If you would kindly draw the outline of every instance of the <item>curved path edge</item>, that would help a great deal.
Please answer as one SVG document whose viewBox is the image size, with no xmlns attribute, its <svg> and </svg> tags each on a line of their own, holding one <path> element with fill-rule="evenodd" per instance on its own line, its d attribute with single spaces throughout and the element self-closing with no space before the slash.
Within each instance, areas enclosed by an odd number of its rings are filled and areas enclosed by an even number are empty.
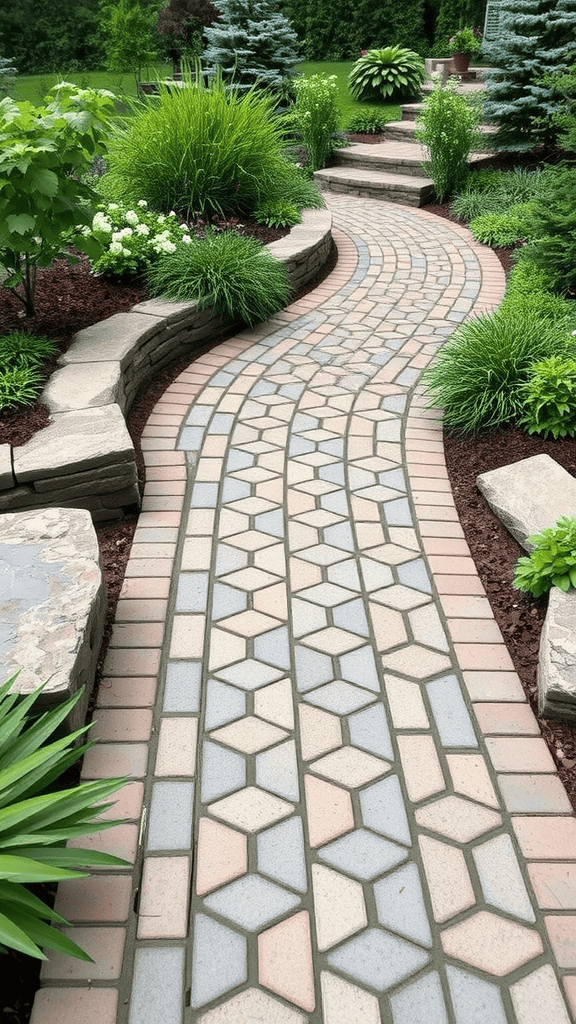
<svg viewBox="0 0 576 1024">
<path fill-rule="evenodd" d="M 94 717 L 99 744 L 84 759 L 83 778 L 129 774 L 116 811 L 129 820 L 93 840 L 135 866 L 60 886 L 56 906 L 95 961 L 92 966 L 53 956 L 44 968 L 30 1024 L 189 1024 L 246 1024 L 258 1018 L 279 1024 L 538 1024 L 574 1021 L 576 1010 L 576 821 L 501 637 L 457 519 L 444 460 L 440 418 L 428 408 L 417 378 L 436 348 L 466 314 L 494 309 L 505 289 L 497 258 L 462 229 L 420 211 L 343 197 L 328 197 L 337 223 L 338 267 L 318 289 L 255 330 L 240 333 L 193 362 L 158 402 L 144 432 L 147 485 Z"/>
</svg>

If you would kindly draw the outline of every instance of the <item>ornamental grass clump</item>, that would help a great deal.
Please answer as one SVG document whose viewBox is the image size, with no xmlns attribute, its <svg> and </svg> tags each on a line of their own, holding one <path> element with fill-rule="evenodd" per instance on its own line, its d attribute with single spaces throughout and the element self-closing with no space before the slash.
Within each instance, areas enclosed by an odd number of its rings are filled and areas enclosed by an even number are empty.
<svg viewBox="0 0 576 1024">
<path fill-rule="evenodd" d="M 29 335 L 24 332 L 14 332 L 14 333 L 0 337 L 0 413 L 10 410 L 18 406 L 31 405 L 37 398 L 42 386 L 44 378 L 41 369 L 42 364 L 55 350 L 55 344 L 47 338 Z"/>
<path fill-rule="evenodd" d="M 457 92 L 458 84 L 457 79 L 451 77 L 443 84 L 440 73 L 432 75 L 433 91 L 426 100 L 423 111 L 417 122 L 416 138 L 428 149 L 428 159 L 422 164 L 432 179 L 437 198 L 441 202 L 449 195 L 463 186 L 468 174 L 468 161 L 471 150 L 478 144 L 478 127 L 480 119 L 480 112 L 477 104 Z"/>
<path fill-rule="evenodd" d="M 265 321 L 288 302 L 291 289 L 290 280 L 285 266 L 275 259 L 266 247 L 253 238 L 242 236 L 233 231 L 219 233 L 208 229 L 204 238 L 192 238 L 188 244 L 181 244 L 171 253 L 164 254 L 149 268 L 147 277 L 151 294 L 172 300 L 187 301 L 197 300 L 200 310 L 210 306 L 216 312 L 251 325 Z"/>
<path fill-rule="evenodd" d="M 24 697 L 10 691 L 16 679 L 14 675 L 0 689 L 0 944 L 39 959 L 47 959 L 42 949 L 50 949 L 86 961 L 92 960 L 72 939 L 51 925 L 67 925 L 67 921 L 26 888 L 29 884 L 59 881 L 87 877 L 86 866 L 127 866 L 126 862 L 109 854 L 65 845 L 68 841 L 118 825 L 118 821 L 102 821 L 101 814 L 112 805 L 101 803 L 125 783 L 125 779 L 90 781 L 65 789 L 54 788 L 54 782 L 91 747 L 94 743 L 75 744 L 92 726 L 86 726 L 55 740 L 51 739 L 81 697 L 81 691 L 58 707 L 32 718 L 43 686 Z"/>
<path fill-rule="evenodd" d="M 196 213 L 208 218 L 214 214 L 222 216 L 250 213 L 269 196 L 279 172 L 296 175 L 282 155 L 285 140 L 281 119 L 273 117 L 275 99 L 261 90 L 252 89 L 242 94 L 226 87 L 218 76 L 206 87 L 201 73 L 197 83 L 189 72 L 185 70 L 182 88 L 170 89 L 161 84 L 157 102 L 135 104 L 132 116 L 116 126 L 109 145 L 108 172 L 101 183 L 107 197 L 134 207 L 139 200 L 146 200 L 151 209 L 164 213 L 175 210 L 181 220 L 190 220 Z"/>
<path fill-rule="evenodd" d="M 356 100 L 373 101 L 394 100 L 420 97 L 421 88 L 426 76 L 424 59 L 412 50 L 398 46 L 389 46 L 378 49 L 370 49 L 357 60 L 349 75 L 349 85 L 351 94 Z"/>
<path fill-rule="evenodd" d="M 430 405 L 443 409 L 443 424 L 449 432 L 467 434 L 509 426 L 517 423 L 524 413 L 524 395 L 521 387 L 529 379 L 533 363 L 553 355 L 576 358 L 576 342 L 570 331 L 572 323 L 570 316 L 556 319 L 528 308 L 520 307 L 513 311 L 500 309 L 493 313 L 465 321 L 443 347 L 423 376 L 430 398 Z"/>
</svg>

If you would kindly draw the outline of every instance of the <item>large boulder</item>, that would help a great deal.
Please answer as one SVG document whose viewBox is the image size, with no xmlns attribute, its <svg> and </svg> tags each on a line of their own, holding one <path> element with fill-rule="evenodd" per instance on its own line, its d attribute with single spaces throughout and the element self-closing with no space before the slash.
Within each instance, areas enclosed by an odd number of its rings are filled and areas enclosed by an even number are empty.
<svg viewBox="0 0 576 1024">
<path fill-rule="evenodd" d="M 46 683 L 39 705 L 46 707 L 62 701 L 84 685 L 84 697 L 75 707 L 70 723 L 73 728 L 83 725 L 102 638 L 106 611 L 106 598 L 97 539 L 89 511 L 70 508 L 48 508 L 0 516 L 0 680 L 4 681 L 19 670 L 14 689 L 27 694 L 41 684 Z"/>
</svg>

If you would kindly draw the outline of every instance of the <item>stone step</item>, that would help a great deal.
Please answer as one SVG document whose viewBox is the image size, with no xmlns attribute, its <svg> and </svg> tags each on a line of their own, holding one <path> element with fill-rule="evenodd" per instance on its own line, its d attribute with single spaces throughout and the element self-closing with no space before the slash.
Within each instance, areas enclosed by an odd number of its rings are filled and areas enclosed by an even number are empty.
<svg viewBox="0 0 576 1024">
<path fill-rule="evenodd" d="M 337 167 L 341 167 L 380 171 L 387 174 L 399 176 L 413 176 L 419 178 L 423 177 L 422 162 L 422 147 L 415 141 L 400 141 L 392 140 L 377 144 L 368 144 L 362 143 L 338 150 L 335 155 L 335 160 Z M 485 154 L 479 153 L 471 153 L 469 163 L 476 167 L 480 166 L 491 158 Z"/>
<path fill-rule="evenodd" d="M 434 194 L 432 180 L 420 174 L 395 174 L 385 170 L 379 170 L 373 167 L 337 166 L 317 171 L 314 176 L 320 190 L 339 192 L 417 207 L 423 206 L 432 199 Z"/>
<path fill-rule="evenodd" d="M 396 122 L 388 122 L 385 129 L 386 138 L 391 141 L 410 142 L 416 142 L 415 134 L 416 130 L 416 124 L 415 120 L 404 120 Z M 481 125 L 479 130 L 482 135 L 488 137 L 496 131 L 495 125 Z"/>
</svg>

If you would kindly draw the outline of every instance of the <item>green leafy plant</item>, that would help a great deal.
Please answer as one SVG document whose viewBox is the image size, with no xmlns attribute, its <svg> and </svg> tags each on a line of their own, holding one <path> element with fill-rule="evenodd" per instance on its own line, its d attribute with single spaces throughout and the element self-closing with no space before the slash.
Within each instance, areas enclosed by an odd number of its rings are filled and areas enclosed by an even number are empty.
<svg viewBox="0 0 576 1024">
<path fill-rule="evenodd" d="M 178 243 L 190 240 L 189 227 L 185 222 L 179 225 L 174 211 L 167 215 L 154 213 L 148 210 L 146 200 L 141 200 L 130 210 L 125 204 L 115 203 L 102 204 L 94 216 L 91 227 L 86 229 L 103 247 L 102 255 L 91 264 L 96 273 L 120 276 L 127 273 L 141 272 L 162 253 L 173 251 Z"/>
<path fill-rule="evenodd" d="M 147 7 L 136 0 L 116 0 L 116 2 L 104 2 L 101 7 L 100 29 L 103 33 L 107 67 L 112 71 L 122 73 L 133 73 L 137 90 L 140 83 L 143 69 L 153 63 L 159 54 L 155 45 L 155 27 L 158 15 L 154 6 Z"/>
<path fill-rule="evenodd" d="M 69 938 L 50 924 L 67 925 L 66 921 L 26 888 L 28 884 L 86 877 L 86 866 L 125 865 L 125 861 L 105 853 L 66 846 L 66 842 L 119 823 L 97 819 L 111 804 L 101 804 L 125 782 L 121 779 L 86 782 L 71 788 L 58 790 L 53 788 L 53 782 L 88 750 L 92 743 L 75 744 L 90 729 L 90 724 L 54 741 L 50 739 L 81 697 L 81 692 L 60 705 L 31 720 L 30 715 L 44 687 L 39 688 L 24 698 L 10 691 L 15 681 L 14 675 L 0 689 L 0 943 L 36 958 L 47 959 L 41 949 L 51 949 L 87 961 L 92 959 Z"/>
<path fill-rule="evenodd" d="M 381 49 L 370 49 L 357 60 L 349 75 L 350 92 L 355 99 L 367 101 L 420 97 L 421 88 L 426 76 L 424 60 L 420 55 L 409 49 L 398 46 L 389 46 Z"/>
<path fill-rule="evenodd" d="M 524 406 L 524 414 L 518 423 L 530 434 L 541 434 L 546 437 L 551 436 L 555 439 L 574 436 L 576 432 L 576 359 L 569 359 L 556 356 L 551 356 L 534 364 L 529 378 L 520 388 Z"/>
<path fill-rule="evenodd" d="M 556 320 L 521 306 L 513 311 L 500 309 L 493 313 L 465 321 L 443 347 L 423 376 L 433 406 L 443 408 L 443 423 L 448 431 L 463 434 L 498 428 L 517 422 L 523 414 L 524 407 L 521 386 L 529 377 L 533 363 L 552 355 L 575 357 L 576 342 L 570 333 L 572 319 Z"/>
<path fill-rule="evenodd" d="M 77 230 L 78 223 L 88 223 L 94 193 L 79 177 L 89 168 L 95 155 L 105 151 L 108 119 L 114 110 L 112 94 L 97 90 L 82 90 L 67 83 L 59 83 L 45 106 L 38 108 L 27 102 L 18 104 L 7 97 L 0 104 L 0 264 L 8 272 L 4 282 L 23 304 L 27 315 L 34 315 L 36 267 L 49 265 L 56 256 L 65 255 L 69 242 L 95 256 L 99 248 Z"/>
<path fill-rule="evenodd" d="M 300 134 L 308 155 L 309 169 L 313 171 L 323 168 L 336 146 L 334 137 L 340 123 L 340 113 L 338 105 L 336 77 L 316 74 L 305 77 L 301 76 L 294 80 L 294 87 L 296 94 L 296 101 L 290 113 L 285 117 L 284 122 L 287 126 L 292 127 Z"/>
<path fill-rule="evenodd" d="M 486 213 L 473 219 L 470 223 L 469 227 L 472 234 L 475 239 L 488 245 L 499 247 L 510 246 L 520 239 L 526 239 L 530 236 L 532 229 L 531 215 L 532 209 L 532 203 L 523 203 L 512 206 L 507 212 L 497 213 Z"/>
<path fill-rule="evenodd" d="M 477 104 L 457 92 L 458 85 L 456 78 L 450 78 L 444 83 L 437 72 L 433 76 L 433 91 L 426 100 L 423 111 L 417 122 L 416 138 L 428 149 L 428 159 L 423 165 L 432 179 L 437 197 L 441 201 L 462 186 L 468 174 L 468 160 L 470 152 L 477 142 L 480 113 Z"/>
<path fill-rule="evenodd" d="M 470 173 L 462 190 L 456 194 L 452 203 L 452 213 L 461 220 L 470 221 L 479 216 L 489 213 L 506 213 L 515 205 L 530 202 L 536 198 L 548 202 L 554 190 L 554 184 L 558 169 L 552 166 L 544 166 L 533 171 L 517 168 L 511 171 L 500 171 L 489 169 L 483 169 Z"/>
<path fill-rule="evenodd" d="M 234 89 L 228 90 L 218 76 L 206 88 L 201 73 L 197 85 L 189 70 L 184 69 L 182 88 L 171 90 L 160 84 L 159 100 L 152 105 L 134 104 L 133 114 L 114 129 L 109 145 L 108 172 L 102 180 L 103 195 L 133 208 L 141 200 L 147 200 L 150 209 L 165 213 L 174 209 L 182 220 L 189 220 L 195 213 L 204 216 L 250 213 L 271 194 L 277 176 L 289 166 L 282 154 L 285 141 L 281 119 L 273 117 L 275 98 L 253 88 L 240 96 Z"/>
<path fill-rule="evenodd" d="M 515 588 L 530 593 L 535 597 L 539 597 L 546 593 L 554 586 L 565 592 L 576 585 L 576 518 L 564 516 L 559 519 L 554 527 L 544 529 L 540 534 L 529 536 L 528 541 L 535 547 L 529 555 L 520 557 L 516 563 L 513 584 Z"/>
<path fill-rule="evenodd" d="M 529 254 L 532 261 L 544 269 L 549 279 L 552 290 L 565 294 L 576 286 L 576 168 L 564 166 L 556 169 L 555 173 L 546 196 L 539 197 L 535 200 L 533 209 L 534 241 L 529 248 Z"/>
<path fill-rule="evenodd" d="M 53 341 L 47 338 L 28 334 L 23 332 L 15 332 L 0 337 L 0 367 L 6 368 L 10 366 L 37 366 L 55 352 L 56 347 Z"/>
<path fill-rule="evenodd" d="M 255 219 L 258 223 L 277 228 L 293 226 L 301 222 L 301 215 L 298 209 L 292 202 L 271 199 L 266 201 L 260 205 L 254 213 Z"/>
<path fill-rule="evenodd" d="M 180 244 L 173 252 L 164 254 L 148 270 L 148 283 L 152 294 L 175 300 L 197 300 L 200 310 L 209 307 L 233 319 L 252 324 L 265 321 L 287 303 L 291 288 L 289 276 L 284 266 L 272 256 L 268 249 L 255 240 L 232 231 L 220 233 L 207 229 L 205 239 L 192 238 L 189 244 Z"/>
<path fill-rule="evenodd" d="M 355 113 L 348 121 L 346 125 L 346 131 L 350 133 L 365 134 L 379 134 L 384 131 L 387 123 L 387 119 L 384 115 L 373 110 L 366 110 Z"/>
<path fill-rule="evenodd" d="M 449 40 L 449 51 L 451 54 L 460 53 L 467 54 L 471 56 L 479 54 L 482 48 L 481 43 L 481 39 L 478 38 L 474 29 L 467 27 L 458 30 Z"/>
</svg>

